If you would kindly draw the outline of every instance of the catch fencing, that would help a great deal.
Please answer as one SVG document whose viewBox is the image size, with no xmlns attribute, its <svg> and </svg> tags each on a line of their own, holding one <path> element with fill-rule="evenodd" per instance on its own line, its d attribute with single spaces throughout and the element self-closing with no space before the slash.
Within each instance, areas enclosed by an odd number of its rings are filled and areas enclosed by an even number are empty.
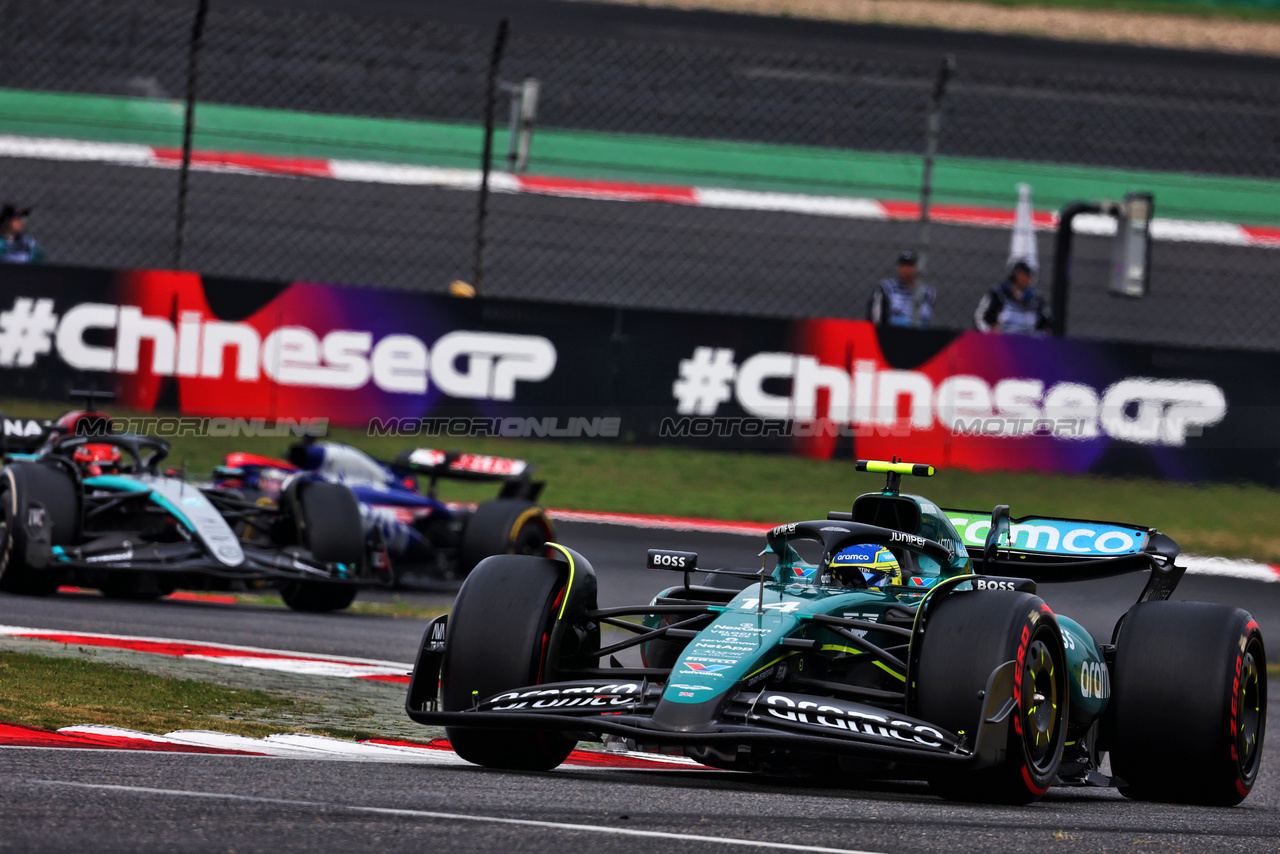
<svg viewBox="0 0 1280 854">
<path fill-rule="evenodd" d="M 1108 238 L 1078 237 L 1069 325 L 1074 336 L 1279 350 L 1280 297 L 1273 286 L 1280 259 L 1280 75 L 1119 63 L 1045 63 L 865 49 L 843 42 L 601 34 L 514 19 L 500 39 L 498 20 L 432 19 L 428 10 L 401 18 L 232 0 L 0 0 L 0 195 L 36 209 L 28 225 L 54 262 L 84 266 L 193 269 L 214 277 L 323 281 L 438 292 L 461 280 L 492 296 L 780 317 L 863 317 L 871 289 L 906 247 L 925 255 L 925 278 L 938 289 L 937 325 L 964 329 L 982 292 L 1005 273 L 1017 183 L 1031 184 L 1040 224 L 1041 290 L 1051 288 L 1052 212 L 1073 200 L 1117 199 L 1126 191 L 1152 191 L 1158 218 L 1150 296 L 1131 302 L 1105 293 Z"/>
</svg>

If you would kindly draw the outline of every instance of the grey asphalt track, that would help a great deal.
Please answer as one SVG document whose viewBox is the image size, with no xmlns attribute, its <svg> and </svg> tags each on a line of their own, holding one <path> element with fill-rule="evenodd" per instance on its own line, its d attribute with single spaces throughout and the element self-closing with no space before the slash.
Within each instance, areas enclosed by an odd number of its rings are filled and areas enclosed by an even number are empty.
<svg viewBox="0 0 1280 854">
<path fill-rule="evenodd" d="M 853 220 L 781 212 L 720 210 L 693 206 L 572 199 L 527 195 L 493 195 L 488 218 L 485 293 L 493 297 L 760 316 L 863 318 L 871 286 L 891 272 L 890 261 L 918 238 L 918 223 Z M 192 175 L 184 263 L 208 277 L 328 282 L 443 292 L 454 279 L 470 279 L 475 193 L 447 189 L 197 172 Z M 1164 241 L 1153 246 L 1152 293 L 1142 300 L 1119 300 L 1106 292 L 1110 245 L 1105 238 L 1079 236 L 1077 241 L 1068 330 L 1077 337 L 1193 347 L 1275 350 L 1280 303 L 1269 295 L 1278 257 L 1275 250 Z M 30 228 L 59 265 L 165 269 L 172 265 L 175 171 L 154 168 L 0 158 L 4 193 L 37 204 Z M 932 225 L 931 266 L 939 295 L 934 322 L 942 328 L 968 329 L 976 303 L 1002 272 L 1010 245 L 1008 229 Z M 1053 257 L 1053 235 L 1039 235 L 1040 258 Z"/>
<path fill-rule="evenodd" d="M 343 613 L 321 615 L 297 613 L 281 608 L 174 601 L 143 603 L 108 600 L 91 593 L 35 598 L 0 593 L 0 625 L 162 637 L 408 662 L 414 661 L 426 620 Z M 646 549 L 656 547 L 696 551 L 702 567 L 752 567 L 763 540 L 741 535 L 653 530 L 591 523 L 559 522 L 558 539 L 590 559 L 599 577 L 599 602 L 602 607 L 647 603 L 660 589 L 681 583 L 681 574 L 643 569 Z M 1055 611 L 1075 618 L 1100 639 L 1107 640 L 1116 621 L 1136 599 L 1145 579 L 1138 575 L 1100 581 L 1041 586 L 1040 593 Z M 1181 583 L 1173 598 L 1221 603 L 1247 608 L 1258 621 L 1266 638 L 1272 639 L 1268 654 L 1271 661 L 1280 661 L 1280 583 L 1264 583 L 1209 576 L 1188 576 Z M 444 608 L 451 604 L 453 595 L 446 587 L 436 592 L 413 591 L 396 594 L 413 603 Z M 385 600 L 392 594 L 367 591 L 360 598 Z"/>
<path fill-rule="evenodd" d="M 933 798 L 921 784 L 834 780 L 781 780 L 722 773 L 559 769 L 548 773 L 505 773 L 470 767 L 383 765 L 328 761 L 93 751 L 0 749 L 0 848 L 6 851 L 244 851 L 589 852 L 720 852 L 768 850 L 723 840 L 756 840 L 795 850 L 844 849 L 877 852 L 989 852 L 1059 850 L 1074 852 L 1256 852 L 1273 850 L 1280 831 L 1280 765 L 1264 760 L 1261 779 L 1243 807 L 1214 809 L 1128 802 L 1112 790 L 1054 789 L 1035 806 L 1019 808 L 955 805 Z"/>
</svg>

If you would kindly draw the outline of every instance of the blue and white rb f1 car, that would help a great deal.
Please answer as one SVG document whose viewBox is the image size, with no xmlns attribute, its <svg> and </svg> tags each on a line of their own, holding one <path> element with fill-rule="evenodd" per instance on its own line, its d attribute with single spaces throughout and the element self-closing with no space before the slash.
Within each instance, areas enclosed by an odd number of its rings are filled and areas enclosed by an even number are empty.
<svg viewBox="0 0 1280 854">
<path fill-rule="evenodd" d="M 358 499 L 367 534 L 379 538 L 397 575 L 413 572 L 442 580 L 466 575 L 480 560 L 495 554 L 541 554 L 545 543 L 554 538 L 554 528 L 544 509 L 536 503 L 545 483 L 530 478 L 535 467 L 524 460 L 421 448 L 403 452 L 392 461 L 379 461 L 355 447 L 335 442 L 307 441 L 291 446 L 288 461 L 242 453 L 229 454 L 214 474 L 218 486 L 239 488 L 254 498 L 272 500 L 293 480 L 320 481 L 347 486 Z M 500 483 L 499 495 L 472 508 L 447 503 L 437 496 L 440 479 Z"/>
</svg>

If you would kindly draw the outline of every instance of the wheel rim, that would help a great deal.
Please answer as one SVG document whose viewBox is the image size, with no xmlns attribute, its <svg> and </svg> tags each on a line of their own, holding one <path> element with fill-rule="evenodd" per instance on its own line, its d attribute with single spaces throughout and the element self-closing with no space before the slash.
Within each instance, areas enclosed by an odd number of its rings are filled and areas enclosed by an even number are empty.
<svg viewBox="0 0 1280 854">
<path fill-rule="evenodd" d="M 1263 692 L 1255 645 L 1251 644 L 1242 659 L 1237 696 L 1235 698 L 1237 712 L 1237 727 L 1235 749 L 1242 776 L 1248 779 L 1254 773 L 1261 740 L 1261 730 L 1263 718 Z"/>
<path fill-rule="evenodd" d="M 522 527 L 516 536 L 512 551 L 516 554 L 531 555 L 541 555 L 546 542 L 550 539 L 545 527 L 535 522 L 529 522 Z"/>
<path fill-rule="evenodd" d="M 1024 666 L 1022 703 L 1023 737 L 1028 761 L 1035 769 L 1042 770 L 1052 765 L 1056 755 L 1055 749 L 1060 718 L 1059 707 L 1061 701 L 1055 659 L 1049 646 L 1042 638 L 1036 638 L 1028 647 Z"/>
</svg>

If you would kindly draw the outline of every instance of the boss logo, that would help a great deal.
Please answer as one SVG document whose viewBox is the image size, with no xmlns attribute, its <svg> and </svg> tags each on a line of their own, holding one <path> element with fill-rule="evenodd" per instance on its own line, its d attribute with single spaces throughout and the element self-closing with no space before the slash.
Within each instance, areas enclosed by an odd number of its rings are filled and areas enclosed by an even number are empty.
<svg viewBox="0 0 1280 854">
<path fill-rule="evenodd" d="M 652 549 L 647 552 L 647 568 L 656 569 L 692 570 L 696 568 L 697 560 L 697 554 L 692 552 Z"/>
<path fill-rule="evenodd" d="M 975 590 L 1016 590 L 1015 583 L 1008 581 L 991 581 L 979 579 L 975 581 Z"/>
</svg>

